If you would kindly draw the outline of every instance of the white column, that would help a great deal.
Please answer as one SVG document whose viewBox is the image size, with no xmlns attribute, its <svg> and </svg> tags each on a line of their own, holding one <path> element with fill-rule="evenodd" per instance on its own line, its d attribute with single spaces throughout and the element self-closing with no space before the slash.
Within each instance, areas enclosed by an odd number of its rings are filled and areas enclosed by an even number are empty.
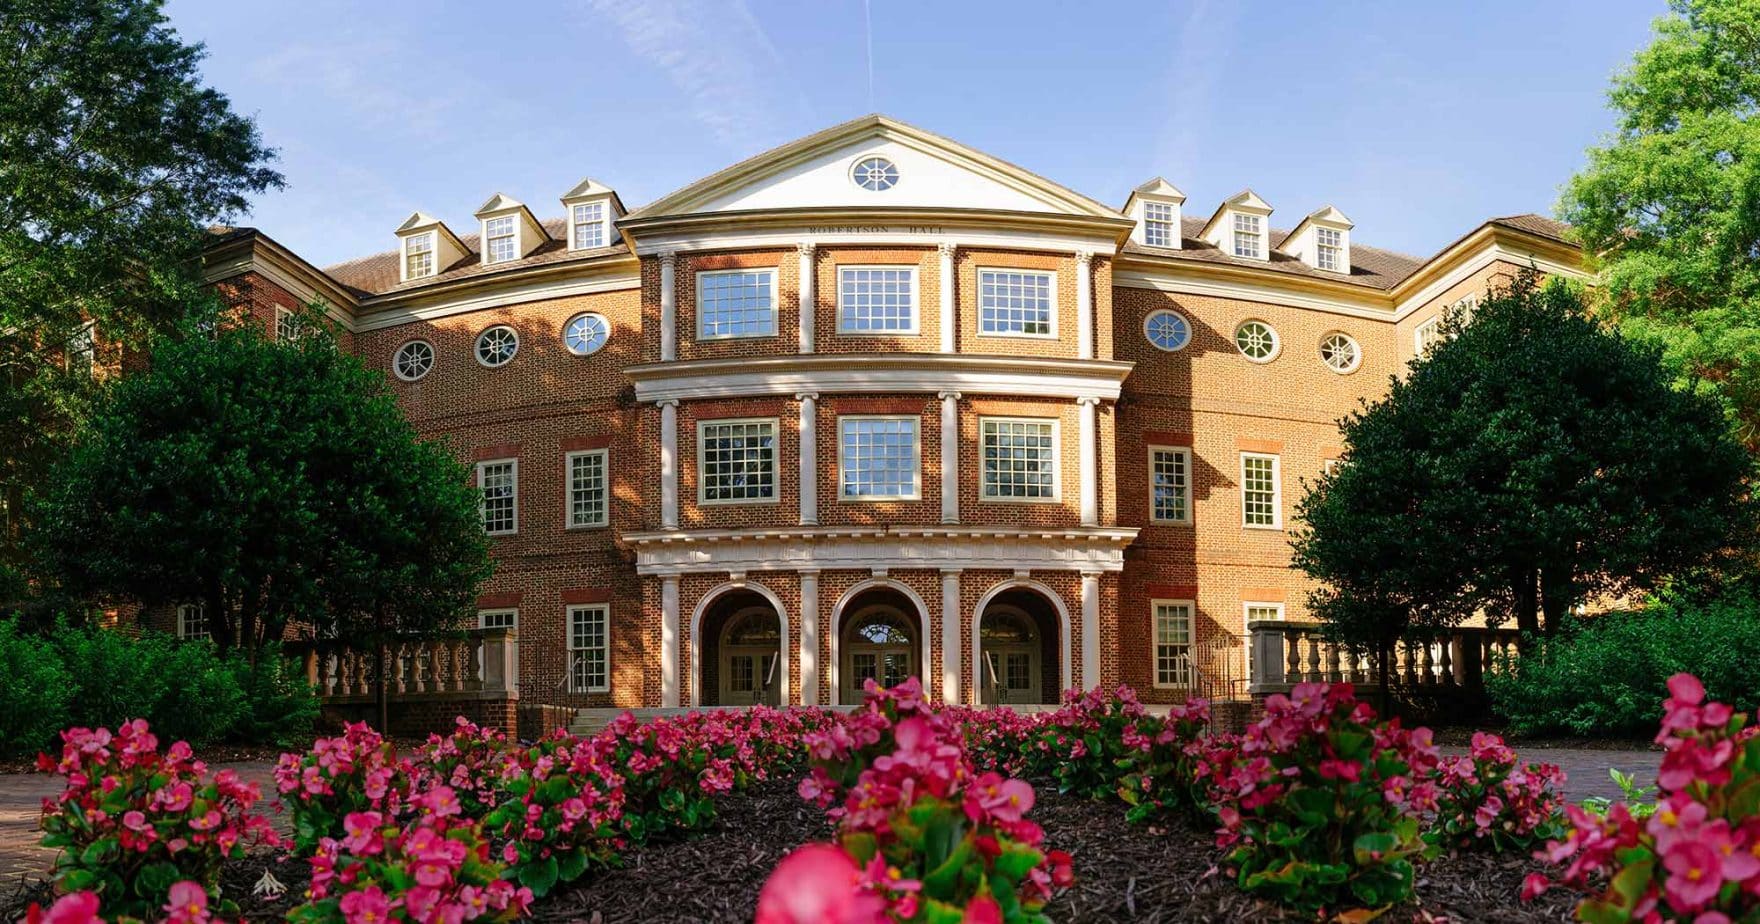
<svg viewBox="0 0 1760 924">
<path fill-rule="evenodd" d="M 819 570 L 803 570 L 799 572 L 800 578 L 800 601 L 799 606 L 801 617 L 800 655 L 801 675 L 801 704 L 809 706 L 818 705 L 819 665 L 818 658 L 820 633 L 818 603 L 818 586 Z"/>
<path fill-rule="evenodd" d="M 942 402 L 941 417 L 941 522 L 950 524 L 959 522 L 959 445 L 960 439 L 958 413 L 958 404 L 961 394 L 955 391 L 943 391 L 938 394 Z"/>
<path fill-rule="evenodd" d="M 1082 642 L 1081 647 L 1082 685 L 1083 690 L 1096 688 L 1100 681 L 1100 643 L 1099 639 L 1100 599 L 1100 572 L 1084 570 L 1081 574 Z"/>
<path fill-rule="evenodd" d="M 1079 467 L 1079 500 L 1081 524 L 1085 526 L 1098 526 L 1098 486 L 1096 424 L 1098 397 L 1084 397 L 1079 399 L 1078 455 Z"/>
<path fill-rule="evenodd" d="M 1077 267 L 1076 280 L 1077 290 L 1078 359 L 1094 359 L 1094 309 L 1091 274 L 1092 252 L 1080 251 L 1075 254 L 1075 260 Z"/>
<path fill-rule="evenodd" d="M 940 318 L 941 336 L 940 351 L 944 353 L 954 353 L 956 348 L 956 299 L 955 258 L 956 244 L 943 242 L 939 246 L 939 274 Z"/>
<path fill-rule="evenodd" d="M 660 434 L 661 528 L 669 530 L 678 526 L 678 472 L 677 459 L 678 445 L 677 422 L 677 401 L 669 399 L 658 402 L 661 413 Z"/>
<path fill-rule="evenodd" d="M 676 335 L 677 317 L 675 272 L 676 254 L 670 250 L 659 254 L 661 279 L 661 332 L 661 361 L 672 361 L 676 359 Z"/>
<path fill-rule="evenodd" d="M 795 396 L 799 402 L 799 521 L 801 525 L 817 525 L 817 520 L 816 407 L 818 395 L 814 393 L 802 393 Z"/>
<path fill-rule="evenodd" d="M 960 569 L 942 569 L 941 574 L 942 585 L 941 620 L 941 655 L 942 697 L 943 703 L 952 704 L 960 702 L 960 678 L 959 669 L 961 650 L 961 630 L 962 622 L 960 584 Z"/>
<path fill-rule="evenodd" d="M 661 657 L 661 707 L 676 707 L 680 706 L 679 671 L 680 652 L 679 647 L 679 578 L 675 575 L 662 576 L 661 595 L 662 622 Z"/>
<path fill-rule="evenodd" d="M 799 262 L 799 291 L 798 295 L 799 315 L 799 353 L 808 354 L 815 352 L 815 332 L 817 299 L 814 274 L 815 266 L 815 245 L 811 243 L 799 243 L 797 247 Z"/>
</svg>

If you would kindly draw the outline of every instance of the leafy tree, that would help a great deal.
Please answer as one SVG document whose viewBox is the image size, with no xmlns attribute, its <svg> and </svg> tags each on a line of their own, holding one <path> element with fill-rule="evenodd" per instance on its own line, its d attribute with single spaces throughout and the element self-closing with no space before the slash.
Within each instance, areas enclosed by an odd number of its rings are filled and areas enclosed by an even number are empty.
<svg viewBox="0 0 1760 924">
<path fill-rule="evenodd" d="M 1554 630 L 1568 610 L 1590 598 L 1631 593 L 1671 575 L 1712 564 L 1753 532 L 1753 517 L 1746 484 L 1753 465 L 1712 399 L 1673 389 L 1655 351 L 1600 325 L 1584 310 L 1579 293 L 1557 279 L 1543 286 L 1530 270 L 1505 289 L 1492 292 L 1469 320 L 1456 314 L 1443 323 L 1448 339 L 1391 384 L 1389 395 L 1340 421 L 1347 450 L 1345 464 L 1320 479 L 1297 505 L 1302 524 L 1293 539 L 1296 565 L 1326 585 L 1311 601 L 1340 638 L 1380 650 L 1407 629 L 1451 625 L 1480 610 L 1531 633 Z"/>
<path fill-rule="evenodd" d="M 1720 397 L 1749 449 L 1760 454 L 1760 0 L 1673 0 L 1672 14 L 1657 21 L 1654 41 L 1614 80 L 1609 99 L 1618 116 L 1616 132 L 1589 153 L 1588 164 L 1566 187 L 1558 210 L 1576 227 L 1590 257 L 1603 272 L 1607 309 L 1632 336 L 1660 346 L 1679 384 Z"/>
<path fill-rule="evenodd" d="M 200 287 L 200 256 L 210 223 L 230 220 L 245 209 L 248 196 L 282 184 L 251 121 L 233 112 L 226 98 L 200 83 L 201 46 L 185 44 L 166 24 L 158 0 L 12 0 L 0 6 L 0 46 L 8 60 L 0 70 L 0 509 L 0 591 L 19 591 L 18 513 L 87 409 L 97 386 L 78 353 L 89 323 L 96 326 L 100 359 L 114 364 L 123 350 L 176 323 L 190 306 L 209 304 L 191 297 Z"/>
<path fill-rule="evenodd" d="M 340 351 L 312 312 L 295 343 L 276 343 L 249 325 L 159 345 L 149 371 L 123 378 L 97 408 L 68 456 L 53 472 L 32 544 L 41 562 L 73 594 L 129 599 L 152 605 L 205 601 L 217 644 L 254 650 L 292 625 L 358 642 L 449 628 L 468 611 L 491 567 L 468 469 L 437 443 L 419 441 L 378 374 Z"/>
</svg>

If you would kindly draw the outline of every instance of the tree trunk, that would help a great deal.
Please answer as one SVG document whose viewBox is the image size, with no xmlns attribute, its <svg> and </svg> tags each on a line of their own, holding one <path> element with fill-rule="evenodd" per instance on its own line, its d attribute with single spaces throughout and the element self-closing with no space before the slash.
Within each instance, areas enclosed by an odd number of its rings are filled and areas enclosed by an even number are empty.
<svg viewBox="0 0 1760 924">
<path fill-rule="evenodd" d="M 378 729 L 382 735 L 389 735 L 389 716 L 387 677 L 388 672 L 387 657 L 388 653 L 385 638 L 385 625 L 383 605 L 377 608 L 375 616 L 375 662 L 377 666 L 375 673 L 375 695 L 378 718 Z"/>
<path fill-rule="evenodd" d="M 1392 709 L 1391 688 L 1391 673 L 1393 665 L 1392 653 L 1396 641 L 1384 639 L 1377 644 L 1378 678 L 1378 711 L 1382 718 L 1390 717 Z"/>
<path fill-rule="evenodd" d="M 227 653 L 237 642 L 224 595 L 220 588 L 214 587 L 209 589 L 204 601 L 205 613 L 208 620 L 210 634 L 222 654 Z"/>
<path fill-rule="evenodd" d="M 1513 589 L 1514 606 L 1517 622 L 1517 627 L 1525 636 L 1531 634 L 1537 635 L 1540 631 L 1538 616 L 1538 577 L 1534 571 L 1524 571 L 1519 574 Z"/>
<path fill-rule="evenodd" d="M 1562 579 L 1549 572 L 1543 573 L 1541 581 L 1541 608 L 1544 619 L 1542 633 L 1548 637 L 1558 630 L 1570 608 L 1571 596 L 1568 575 Z"/>
</svg>

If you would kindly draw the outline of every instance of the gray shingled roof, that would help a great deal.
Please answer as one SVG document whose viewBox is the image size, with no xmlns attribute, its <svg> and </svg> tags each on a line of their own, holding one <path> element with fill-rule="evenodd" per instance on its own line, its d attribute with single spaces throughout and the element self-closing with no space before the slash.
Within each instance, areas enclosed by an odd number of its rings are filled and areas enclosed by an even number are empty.
<svg viewBox="0 0 1760 924">
<path fill-rule="evenodd" d="M 608 247 L 572 251 L 567 249 L 567 222 L 565 218 L 554 218 L 540 222 L 551 239 L 521 259 L 483 266 L 478 248 L 480 234 L 459 235 L 459 239 L 467 251 L 466 255 L 436 275 L 407 282 L 400 282 L 400 250 L 390 250 L 323 268 L 324 273 L 359 296 L 378 295 L 525 267 L 574 260 L 585 260 L 627 252 L 627 248 L 620 239 Z"/>
</svg>

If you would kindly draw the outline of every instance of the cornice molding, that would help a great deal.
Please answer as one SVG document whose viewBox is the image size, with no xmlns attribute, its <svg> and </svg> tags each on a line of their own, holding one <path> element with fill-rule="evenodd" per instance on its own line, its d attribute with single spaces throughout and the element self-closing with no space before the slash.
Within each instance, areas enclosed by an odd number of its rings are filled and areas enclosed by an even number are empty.
<svg viewBox="0 0 1760 924">
<path fill-rule="evenodd" d="M 638 401 L 765 396 L 789 396 L 805 392 L 828 394 L 870 393 L 975 394 L 1010 395 L 1071 399 L 1116 400 L 1134 363 L 1108 360 L 1075 360 L 931 353 L 898 353 L 890 354 L 813 354 L 653 363 L 629 367 L 624 373 L 634 382 Z"/>
<path fill-rule="evenodd" d="M 847 569 L 888 572 L 904 570 L 1057 570 L 1087 573 L 1123 570 L 1123 551 L 1136 537 L 1137 528 L 1095 527 L 1057 530 L 967 526 L 811 527 L 767 530 L 689 530 L 627 533 L 622 539 L 635 550 L 638 575 L 670 576 L 690 573 L 751 572 Z"/>
<path fill-rule="evenodd" d="M 618 227 L 634 241 L 637 252 L 644 255 L 670 248 L 693 249 L 725 245 L 713 239 L 728 236 L 759 236 L 763 231 L 787 234 L 790 244 L 798 243 L 803 235 L 836 238 L 844 229 L 878 243 L 889 241 L 885 228 L 926 229 L 897 235 L 910 240 L 920 238 L 932 228 L 951 237 L 959 237 L 961 230 L 981 234 L 1009 231 L 1065 238 L 1085 243 L 1088 248 L 1108 242 L 1115 248 L 1123 243 L 1135 223 L 1126 218 L 1003 210 L 918 207 L 854 207 L 838 206 L 715 212 L 622 219 Z"/>
<path fill-rule="evenodd" d="M 357 332 L 378 330 L 416 321 L 424 321 L 514 304 L 639 288 L 641 284 L 639 269 L 634 260 L 626 260 L 616 264 L 597 264 L 590 267 L 574 264 L 557 271 L 497 278 L 497 285 L 468 286 L 437 292 L 424 291 L 416 297 L 402 299 L 385 306 L 376 301 L 365 303 L 352 328 Z"/>
</svg>

